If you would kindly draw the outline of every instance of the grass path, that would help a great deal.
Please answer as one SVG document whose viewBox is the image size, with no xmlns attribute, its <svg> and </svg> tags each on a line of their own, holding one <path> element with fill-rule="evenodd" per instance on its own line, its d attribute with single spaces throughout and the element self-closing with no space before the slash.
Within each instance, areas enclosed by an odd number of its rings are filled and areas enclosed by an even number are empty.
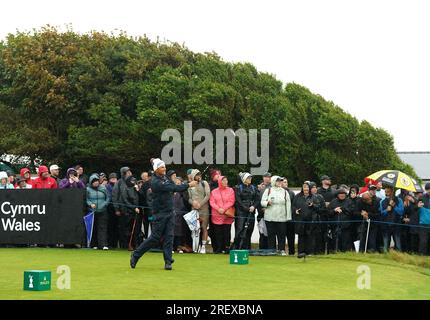
<svg viewBox="0 0 430 320">
<path fill-rule="evenodd" d="M 163 270 L 162 253 L 149 253 L 140 260 L 135 271 L 129 268 L 129 253 L 125 251 L 112 251 L 106 252 L 89 250 L 28 248 L 30 249 L 0 249 L 0 299 L 81 299 L 85 300 L 102 299 L 197 299 L 209 300 L 226 299 L 369 299 L 430 299 L 430 258 L 408 258 L 392 255 L 370 255 L 342 254 L 307 258 L 306 262 L 295 257 L 250 257 L 250 264 L 245 266 L 229 265 L 228 256 L 222 255 L 195 255 L 191 254 L 175 255 L 174 271 L 170 272 Z M 52 290 L 47 292 L 23 292 L 23 271 L 29 269 L 44 269 L 52 271 Z M 57 275 L 56 270 L 59 265 L 68 265 L 71 269 L 71 290 L 60 290 L 56 288 Z M 368 265 L 371 271 L 371 290 L 359 290 L 356 285 L 358 277 L 357 268 L 361 265 Z"/>
</svg>

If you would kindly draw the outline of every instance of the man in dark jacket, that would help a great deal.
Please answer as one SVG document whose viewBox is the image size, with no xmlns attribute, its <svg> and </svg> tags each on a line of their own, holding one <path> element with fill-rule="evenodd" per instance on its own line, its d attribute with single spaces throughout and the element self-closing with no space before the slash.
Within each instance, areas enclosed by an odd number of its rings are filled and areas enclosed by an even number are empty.
<svg viewBox="0 0 430 320">
<path fill-rule="evenodd" d="M 198 182 L 194 181 L 180 185 L 177 185 L 171 180 L 166 177 L 166 170 L 165 163 L 159 159 L 153 159 L 152 163 L 155 174 L 152 179 L 151 187 L 153 194 L 153 202 L 152 204 L 154 216 L 154 220 L 152 224 L 152 231 L 151 236 L 142 243 L 132 254 L 130 260 L 130 266 L 134 269 L 139 259 L 149 250 L 159 245 L 161 238 L 164 238 L 163 247 L 163 255 L 165 263 L 165 270 L 172 270 L 172 265 L 173 261 L 172 256 L 175 220 L 173 201 L 173 193 L 187 190 L 187 188 L 196 186 Z"/>
<path fill-rule="evenodd" d="M 246 172 L 239 174 L 241 182 L 235 189 L 236 203 L 235 230 L 235 237 L 232 249 L 251 249 L 251 237 L 254 229 L 255 221 L 255 210 L 259 207 L 260 197 L 257 188 L 252 183 L 252 175 Z"/>
<path fill-rule="evenodd" d="M 404 212 L 403 223 L 409 227 L 402 227 L 402 251 L 405 252 L 418 254 L 419 244 L 418 227 L 411 227 L 419 224 L 419 215 L 418 200 L 412 192 L 410 192 L 405 196 L 404 201 L 404 206 L 405 210 Z"/>
<path fill-rule="evenodd" d="M 377 244 L 376 242 L 378 229 L 378 225 L 371 221 L 378 221 L 380 216 L 379 205 L 381 200 L 371 193 L 371 191 L 367 191 L 362 194 L 360 199 L 358 203 L 356 214 L 356 219 L 361 219 L 362 221 L 358 229 L 360 240 L 360 252 L 364 252 L 366 248 L 366 244 L 367 232 L 369 229 L 369 233 L 367 247 L 367 252 L 376 252 L 377 248 Z M 370 226 L 368 224 L 370 219 Z"/>
<path fill-rule="evenodd" d="M 334 229 L 333 237 L 329 247 L 330 251 L 335 252 L 339 251 L 344 252 L 352 250 L 351 223 L 343 221 L 352 221 L 352 215 L 350 211 L 350 207 L 348 206 L 347 193 L 345 189 L 339 189 L 336 194 L 336 198 L 331 201 L 329 207 L 329 220 L 337 222 L 337 223 L 333 225 L 332 229 Z"/>
<path fill-rule="evenodd" d="M 120 169 L 121 177 L 115 185 L 112 192 L 112 200 L 116 215 L 119 217 L 119 236 L 120 248 L 132 250 L 132 246 L 129 246 L 129 242 L 132 229 L 134 214 L 139 214 L 140 211 L 138 207 L 138 195 L 133 193 L 137 192 L 131 184 L 132 173 L 129 167 L 123 167 Z M 128 186 L 127 183 L 127 178 L 128 180 Z"/>
<path fill-rule="evenodd" d="M 309 183 L 311 194 L 315 196 L 315 203 L 318 210 L 317 221 L 319 222 L 323 221 L 327 221 L 328 217 L 328 210 L 326 207 L 325 199 L 322 195 L 318 193 L 318 189 L 315 182 L 311 182 Z M 326 254 L 326 236 L 327 224 L 321 223 L 314 226 L 315 238 L 315 254 Z"/>
<path fill-rule="evenodd" d="M 49 170 L 52 178 L 56 180 L 58 187 L 60 184 L 61 178 L 59 176 L 59 172 L 60 168 L 59 166 L 54 164 L 50 166 Z"/>
<path fill-rule="evenodd" d="M 403 218 L 404 212 L 404 205 L 402 200 L 394 194 L 394 188 L 390 187 L 386 187 L 385 190 L 386 198 L 382 200 L 380 204 L 381 220 L 387 223 L 382 225 L 382 234 L 383 238 L 384 252 L 388 251 L 391 241 L 391 237 L 394 237 L 395 247 L 397 250 L 401 251 L 401 232 L 400 227 L 396 225 L 392 225 L 391 223 L 400 224 Z"/>
<path fill-rule="evenodd" d="M 335 193 L 331 187 L 331 179 L 328 175 L 323 175 L 320 180 L 321 180 L 321 187 L 317 189 L 319 194 L 324 198 L 325 204 L 320 210 L 320 219 L 323 223 L 320 226 L 320 237 L 317 241 L 317 252 L 325 251 L 329 251 L 329 241 L 330 243 L 333 236 L 334 232 L 330 227 L 330 225 L 326 223 L 328 220 L 328 207 L 330 203 L 335 197 Z"/>
<path fill-rule="evenodd" d="M 298 251 L 299 257 L 304 254 L 308 255 L 316 253 L 315 240 L 315 236 L 317 225 L 309 222 L 318 222 L 318 213 L 320 209 L 318 206 L 319 201 L 316 196 L 311 193 L 310 186 L 310 182 L 307 181 L 303 184 L 301 192 L 295 196 L 293 203 L 293 220 L 295 220 L 295 230 L 298 235 Z"/>
</svg>

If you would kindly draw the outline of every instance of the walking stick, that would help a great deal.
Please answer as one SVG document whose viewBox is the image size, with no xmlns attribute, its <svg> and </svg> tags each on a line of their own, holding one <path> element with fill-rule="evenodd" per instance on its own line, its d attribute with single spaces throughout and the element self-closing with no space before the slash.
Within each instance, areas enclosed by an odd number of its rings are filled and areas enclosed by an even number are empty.
<svg viewBox="0 0 430 320">
<path fill-rule="evenodd" d="M 245 238 L 246 240 L 247 235 L 247 231 L 249 227 L 251 213 L 248 213 L 244 227 L 241 231 L 241 235 L 240 239 L 239 248 L 237 249 L 241 250 L 243 249 L 243 245 Z"/>
<path fill-rule="evenodd" d="M 134 232 L 137 220 L 135 217 L 134 220 L 132 231 L 129 242 L 128 246 L 130 250 L 131 247 L 131 243 L 133 239 L 134 235 Z"/>
<path fill-rule="evenodd" d="M 368 219 L 368 225 L 366 239 L 365 248 L 365 252 L 363 253 L 367 253 L 368 240 L 370 227 L 370 221 L 372 220 Z"/>
</svg>

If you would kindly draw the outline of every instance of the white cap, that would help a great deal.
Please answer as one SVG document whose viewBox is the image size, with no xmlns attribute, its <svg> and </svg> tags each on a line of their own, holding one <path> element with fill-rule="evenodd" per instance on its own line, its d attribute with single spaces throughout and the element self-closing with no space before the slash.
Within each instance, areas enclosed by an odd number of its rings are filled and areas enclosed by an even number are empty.
<svg viewBox="0 0 430 320">
<path fill-rule="evenodd" d="M 157 158 L 153 160 L 153 170 L 155 171 L 159 168 L 165 166 L 165 162 L 158 158 Z"/>
<path fill-rule="evenodd" d="M 50 171 L 60 169 L 60 167 L 58 165 L 54 164 L 55 165 L 51 165 L 49 169 Z"/>
</svg>

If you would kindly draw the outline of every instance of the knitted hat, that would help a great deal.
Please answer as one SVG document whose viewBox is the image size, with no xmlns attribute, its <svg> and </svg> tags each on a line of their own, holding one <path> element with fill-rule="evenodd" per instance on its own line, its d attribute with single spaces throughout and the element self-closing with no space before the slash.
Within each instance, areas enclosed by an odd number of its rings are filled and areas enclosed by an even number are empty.
<svg viewBox="0 0 430 320">
<path fill-rule="evenodd" d="M 246 172 L 243 172 L 239 173 L 239 176 L 243 184 L 244 182 L 245 184 L 245 182 L 249 177 L 253 177 L 252 176 L 250 173 Z"/>
<path fill-rule="evenodd" d="M 165 162 L 158 158 L 157 158 L 153 160 L 153 170 L 155 171 L 161 167 L 165 166 Z"/>
</svg>

